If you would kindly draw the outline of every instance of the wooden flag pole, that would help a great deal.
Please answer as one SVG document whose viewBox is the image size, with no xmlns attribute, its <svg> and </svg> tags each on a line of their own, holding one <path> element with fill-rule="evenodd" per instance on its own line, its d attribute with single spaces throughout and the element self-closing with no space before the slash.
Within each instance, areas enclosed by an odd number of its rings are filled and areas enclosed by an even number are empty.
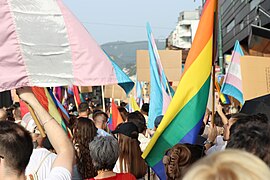
<svg viewBox="0 0 270 180">
<path fill-rule="evenodd" d="M 213 63 L 212 70 L 212 114 L 211 119 L 211 123 L 214 127 L 215 110 L 215 83 L 214 85 L 215 81 L 215 66 Z"/>
<path fill-rule="evenodd" d="M 38 128 L 38 130 L 39 130 L 42 137 L 45 138 L 46 136 L 45 132 L 43 128 L 36 115 L 32 107 L 26 103 L 27 106 L 34 121 Z"/>
<path fill-rule="evenodd" d="M 106 112 L 105 103 L 104 90 L 103 84 L 101 87 L 102 95 L 102 100 L 103 108 L 103 112 Z"/>
</svg>

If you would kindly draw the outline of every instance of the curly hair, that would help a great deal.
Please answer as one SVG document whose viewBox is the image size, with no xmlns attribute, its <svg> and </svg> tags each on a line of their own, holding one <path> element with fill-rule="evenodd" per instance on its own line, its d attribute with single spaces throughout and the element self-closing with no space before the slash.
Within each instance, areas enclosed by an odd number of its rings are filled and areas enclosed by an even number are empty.
<svg viewBox="0 0 270 180">
<path fill-rule="evenodd" d="M 202 146 L 189 144 L 176 144 L 176 145 L 171 148 L 172 149 L 167 150 L 165 155 L 163 158 L 163 164 L 164 164 L 167 177 L 168 180 L 172 180 L 181 179 L 190 166 L 192 164 L 203 156 L 204 156 L 204 150 Z"/>
<path fill-rule="evenodd" d="M 91 157 L 90 155 L 89 144 L 97 135 L 97 129 L 92 121 L 93 120 L 87 119 L 89 118 L 79 117 L 74 127 L 73 132 L 74 130 L 73 142 L 75 146 L 76 150 L 75 152 L 77 165 L 78 166 L 78 170 L 84 180 L 85 179 L 95 177 L 97 174 L 93 166 Z"/>
</svg>

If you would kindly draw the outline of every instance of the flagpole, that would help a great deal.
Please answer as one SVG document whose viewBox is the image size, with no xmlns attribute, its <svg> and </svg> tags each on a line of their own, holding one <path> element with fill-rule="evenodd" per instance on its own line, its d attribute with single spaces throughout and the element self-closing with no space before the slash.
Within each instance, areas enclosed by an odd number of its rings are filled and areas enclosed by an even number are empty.
<svg viewBox="0 0 270 180">
<path fill-rule="evenodd" d="M 32 107 L 26 103 L 27 106 L 34 121 L 38 128 L 38 130 L 39 130 L 42 137 L 45 138 L 46 136 L 45 132 L 36 115 Z"/>
<path fill-rule="evenodd" d="M 106 112 L 105 105 L 105 101 L 104 92 L 104 88 L 102 84 L 101 88 L 102 94 L 102 100 L 103 108 L 103 112 Z"/>
<path fill-rule="evenodd" d="M 214 125 L 215 113 L 215 63 L 217 52 L 217 35 L 218 31 L 217 30 L 218 26 L 215 24 L 218 23 L 218 1 L 216 1 L 216 5 L 214 15 L 214 22 L 213 37 L 213 41 L 212 58 L 212 89 L 212 109 L 211 124 Z"/>
<path fill-rule="evenodd" d="M 168 84 L 169 82 L 167 80 L 166 85 L 168 89 L 169 95 L 171 97 L 172 99 L 172 97 L 169 85 Z"/>
</svg>

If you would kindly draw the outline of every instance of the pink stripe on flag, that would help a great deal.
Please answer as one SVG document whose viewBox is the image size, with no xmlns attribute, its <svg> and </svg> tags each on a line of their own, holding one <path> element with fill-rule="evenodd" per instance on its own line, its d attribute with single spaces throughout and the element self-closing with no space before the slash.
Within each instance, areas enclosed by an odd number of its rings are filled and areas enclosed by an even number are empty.
<svg viewBox="0 0 270 180">
<path fill-rule="evenodd" d="M 26 70 L 23 57 L 21 52 L 21 48 L 19 45 L 18 38 L 16 32 L 12 16 L 9 5 L 6 1 L 0 1 L 0 27 L 1 25 L 0 32 L 0 65 L 1 69 L 0 74 L 0 91 L 9 90 L 13 87 L 18 88 L 24 86 L 29 86 L 29 81 Z"/>
<path fill-rule="evenodd" d="M 169 105 L 171 101 L 171 96 L 169 96 L 167 92 L 165 90 L 163 86 L 162 87 L 163 102 L 162 112 L 163 116 L 166 112 Z"/>
<path fill-rule="evenodd" d="M 231 85 L 236 87 L 241 93 L 242 91 L 242 80 L 241 80 L 237 77 L 231 74 L 229 74 L 227 75 L 226 84 L 231 84 Z"/>
<path fill-rule="evenodd" d="M 231 59 L 234 63 L 239 64 L 240 64 L 240 60 L 241 54 L 237 51 L 233 51 L 232 54 L 233 55 Z"/>
<path fill-rule="evenodd" d="M 75 16 L 71 13 L 61 0 L 56 0 L 59 6 L 63 15 L 67 30 L 68 34 L 68 37 L 72 52 L 72 57 L 74 80 L 75 80 L 73 84 L 79 86 L 91 86 L 103 84 L 116 84 L 118 83 L 116 75 L 113 67 L 111 62 L 105 54 L 100 47 L 83 26 L 79 22 Z M 89 62 L 85 62 L 86 59 Z"/>
</svg>

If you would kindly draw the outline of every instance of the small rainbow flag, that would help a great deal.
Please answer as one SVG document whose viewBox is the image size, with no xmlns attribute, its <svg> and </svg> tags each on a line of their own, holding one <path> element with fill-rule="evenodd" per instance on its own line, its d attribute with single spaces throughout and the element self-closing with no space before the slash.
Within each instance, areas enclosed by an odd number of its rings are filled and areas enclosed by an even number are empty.
<svg viewBox="0 0 270 180">
<path fill-rule="evenodd" d="M 71 134 L 62 118 L 62 117 L 57 108 L 47 88 L 39 87 L 32 87 L 32 90 L 38 100 L 45 110 L 47 110 L 52 117 L 59 123 L 66 132 L 70 138 L 71 136 L 72 138 Z"/>
<path fill-rule="evenodd" d="M 109 123 L 109 127 L 111 131 L 115 130 L 115 128 L 116 128 L 118 124 L 122 123 L 123 121 L 122 117 L 118 109 L 116 103 L 115 105 L 114 99 L 112 99 L 111 106 L 111 117 Z"/>
</svg>

